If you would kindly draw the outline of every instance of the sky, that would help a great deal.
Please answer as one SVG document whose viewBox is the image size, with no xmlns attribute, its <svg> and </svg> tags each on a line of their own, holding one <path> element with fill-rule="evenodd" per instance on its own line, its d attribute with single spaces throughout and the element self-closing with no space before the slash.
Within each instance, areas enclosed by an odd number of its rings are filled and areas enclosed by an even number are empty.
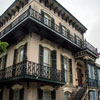
<svg viewBox="0 0 100 100">
<path fill-rule="evenodd" d="M 98 52 L 100 52 L 100 0 L 56 0 L 60 3 L 74 16 L 84 25 L 86 26 L 88 30 L 87 31 L 84 35 L 87 41 L 88 41 L 94 46 L 97 48 L 98 48 Z M 12 3 L 16 0 L 0 0 L 0 16 Z M 97 61 L 97 63 L 99 63 L 100 65 L 100 57 Z"/>
</svg>

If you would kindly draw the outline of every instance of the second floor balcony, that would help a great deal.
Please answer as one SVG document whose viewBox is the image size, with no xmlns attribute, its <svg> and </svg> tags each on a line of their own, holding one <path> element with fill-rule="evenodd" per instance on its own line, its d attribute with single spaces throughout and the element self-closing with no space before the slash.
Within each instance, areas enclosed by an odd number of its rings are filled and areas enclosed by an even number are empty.
<svg viewBox="0 0 100 100">
<path fill-rule="evenodd" d="M 4 69 L 1 69 L 0 72 L 0 83 L 4 83 L 17 80 L 24 79 L 29 79 L 33 81 L 40 81 L 44 82 L 57 84 L 59 85 L 63 85 L 65 84 L 65 80 L 64 75 L 65 72 L 61 70 L 58 70 L 52 67 L 49 67 L 42 65 L 29 61 L 23 61 L 23 62 L 13 65 Z"/>
</svg>

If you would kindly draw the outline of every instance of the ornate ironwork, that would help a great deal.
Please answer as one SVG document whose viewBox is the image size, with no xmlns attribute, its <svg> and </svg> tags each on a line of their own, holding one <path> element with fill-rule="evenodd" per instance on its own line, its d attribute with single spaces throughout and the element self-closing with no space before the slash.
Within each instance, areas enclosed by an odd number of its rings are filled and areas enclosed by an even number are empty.
<svg viewBox="0 0 100 100">
<path fill-rule="evenodd" d="M 2 80 L 11 79 L 12 79 L 16 77 L 23 76 L 23 77 L 26 76 L 30 76 L 36 79 L 42 80 L 41 79 L 60 82 L 65 82 L 64 77 L 64 71 L 59 70 L 52 67 L 49 67 L 42 65 L 29 61 L 24 61 L 22 62 L 17 64 L 6 68 L 1 70 L 0 71 L 0 78 L 1 82 Z"/>
</svg>

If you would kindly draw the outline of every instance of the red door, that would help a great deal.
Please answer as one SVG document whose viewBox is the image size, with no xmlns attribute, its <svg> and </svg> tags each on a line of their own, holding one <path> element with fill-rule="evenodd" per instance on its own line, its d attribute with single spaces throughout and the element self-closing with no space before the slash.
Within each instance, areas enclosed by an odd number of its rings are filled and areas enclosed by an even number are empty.
<svg viewBox="0 0 100 100">
<path fill-rule="evenodd" d="M 81 69 L 78 69 L 78 86 L 82 86 L 82 74 Z"/>
</svg>

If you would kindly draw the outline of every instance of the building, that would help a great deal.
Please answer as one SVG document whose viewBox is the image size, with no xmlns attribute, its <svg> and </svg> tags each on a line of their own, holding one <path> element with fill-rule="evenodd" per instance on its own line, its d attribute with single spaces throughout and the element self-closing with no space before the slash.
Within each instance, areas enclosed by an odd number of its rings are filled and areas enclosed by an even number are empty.
<svg viewBox="0 0 100 100">
<path fill-rule="evenodd" d="M 6 53 L 2 53 L 0 56 L 0 100 L 98 100 L 100 99 L 99 94 L 100 94 L 99 89 L 100 84 L 99 81 L 100 66 L 95 63 L 97 56 L 97 49 L 84 39 L 84 33 L 86 32 L 87 28 L 83 25 L 69 12 L 61 5 L 55 0 L 16 0 L 0 17 L 0 40 L 8 42 L 9 46 Z"/>
</svg>

